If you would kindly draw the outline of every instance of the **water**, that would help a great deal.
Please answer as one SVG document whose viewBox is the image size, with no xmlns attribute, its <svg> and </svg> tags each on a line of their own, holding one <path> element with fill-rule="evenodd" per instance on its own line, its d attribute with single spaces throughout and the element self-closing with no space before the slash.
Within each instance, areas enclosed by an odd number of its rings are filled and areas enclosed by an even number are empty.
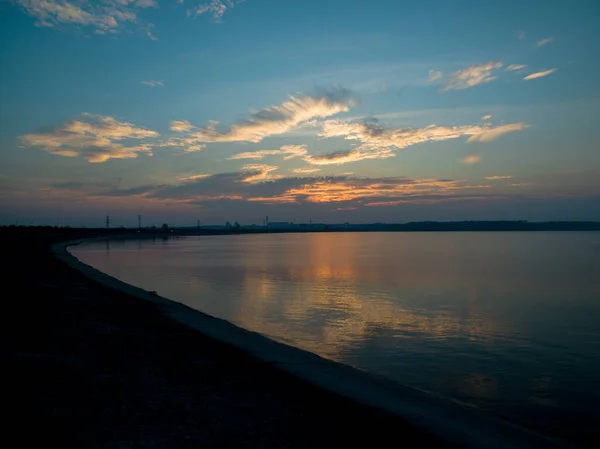
<svg viewBox="0 0 600 449">
<path fill-rule="evenodd" d="M 451 399 L 484 408 L 496 414 L 575 441 L 589 441 L 600 422 L 598 410 L 600 398 L 600 232 L 541 232 L 537 233 L 328 233 L 190 237 L 171 239 L 116 241 L 85 244 L 71 249 L 77 258 L 122 280 L 260 333 L 333 359 Z"/>
</svg>

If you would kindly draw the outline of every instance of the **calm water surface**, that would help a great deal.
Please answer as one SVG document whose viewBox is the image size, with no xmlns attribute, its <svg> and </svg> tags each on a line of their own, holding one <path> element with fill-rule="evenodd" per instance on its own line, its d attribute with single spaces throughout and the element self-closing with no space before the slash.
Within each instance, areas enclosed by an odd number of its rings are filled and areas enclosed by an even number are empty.
<svg viewBox="0 0 600 449">
<path fill-rule="evenodd" d="M 122 280 L 284 342 L 427 391 L 484 408 L 502 416 L 579 441 L 591 438 L 600 421 L 598 410 L 600 406 L 600 232 L 536 233 L 330 233 L 189 237 L 163 240 L 117 241 L 86 244 L 70 249 L 77 258 Z"/>
</svg>

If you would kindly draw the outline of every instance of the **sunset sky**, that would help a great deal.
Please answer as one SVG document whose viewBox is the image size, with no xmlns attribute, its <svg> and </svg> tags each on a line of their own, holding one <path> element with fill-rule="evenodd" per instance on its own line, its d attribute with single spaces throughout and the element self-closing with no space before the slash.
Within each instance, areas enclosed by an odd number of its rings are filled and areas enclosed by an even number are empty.
<svg viewBox="0 0 600 449">
<path fill-rule="evenodd" d="M 102 0 L 0 0 L 0 223 L 102 226 L 108 213 L 114 225 L 136 226 L 139 213 L 147 225 L 223 224 L 226 220 L 260 224 L 266 214 L 273 221 L 356 223 L 434 220 L 600 220 L 600 1 L 562 1 L 378 0 L 369 2 L 350 0 Z"/>
</svg>

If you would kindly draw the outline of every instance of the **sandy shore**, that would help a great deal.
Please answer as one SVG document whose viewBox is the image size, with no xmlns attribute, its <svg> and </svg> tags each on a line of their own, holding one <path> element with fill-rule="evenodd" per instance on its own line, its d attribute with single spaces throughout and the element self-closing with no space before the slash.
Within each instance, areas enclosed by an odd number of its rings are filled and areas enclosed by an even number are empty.
<svg viewBox="0 0 600 449">
<path fill-rule="evenodd" d="M 555 442 L 513 426 L 483 417 L 476 411 L 429 398 L 399 386 L 262 337 L 122 283 L 85 267 L 81 267 L 62 252 L 61 261 L 51 253 L 52 244 L 92 235 L 74 231 L 0 230 L 7 253 L 4 258 L 10 262 L 6 280 L 19 287 L 10 300 L 17 308 L 10 316 L 12 334 L 9 364 L 18 400 L 10 405 L 17 422 L 35 430 L 18 438 L 24 447 L 37 441 L 66 447 L 312 447 L 383 446 L 480 447 L 560 447 Z"/>
</svg>

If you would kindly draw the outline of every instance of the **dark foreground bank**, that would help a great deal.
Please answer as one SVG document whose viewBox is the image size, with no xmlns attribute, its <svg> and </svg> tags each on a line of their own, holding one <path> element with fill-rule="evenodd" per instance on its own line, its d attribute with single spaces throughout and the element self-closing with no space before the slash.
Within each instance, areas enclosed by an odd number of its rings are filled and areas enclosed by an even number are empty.
<svg viewBox="0 0 600 449">
<path fill-rule="evenodd" d="M 14 430 L 21 427 L 17 434 L 19 448 L 42 442 L 56 447 L 149 448 L 208 447 L 343 447 L 356 445 L 413 447 L 415 443 L 437 447 L 449 446 L 408 426 L 397 418 L 384 412 L 359 405 L 304 383 L 245 355 L 233 348 L 210 339 L 162 316 L 153 305 L 104 288 L 90 281 L 52 256 L 50 249 L 51 243 L 87 236 L 76 231 L 48 230 L 2 230 L 3 259 L 8 262 L 4 275 L 5 329 L 10 328 L 10 348 L 5 366 L 14 378 L 4 385 L 7 397 L 12 398 L 6 405 Z"/>
</svg>

